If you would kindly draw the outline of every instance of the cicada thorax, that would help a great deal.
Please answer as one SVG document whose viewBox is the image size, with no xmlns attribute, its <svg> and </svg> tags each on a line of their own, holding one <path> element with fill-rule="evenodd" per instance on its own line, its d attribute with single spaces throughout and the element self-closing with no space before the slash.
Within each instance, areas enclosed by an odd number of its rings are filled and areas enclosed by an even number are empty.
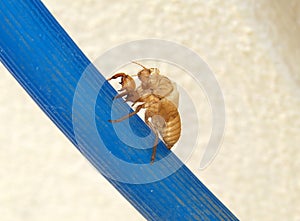
<svg viewBox="0 0 300 221">
<path fill-rule="evenodd" d="M 157 73 L 153 73 L 145 80 L 144 78 L 144 81 L 136 90 L 140 96 L 143 96 L 147 94 L 153 94 L 163 98 L 165 98 L 174 103 L 176 107 L 178 107 L 179 99 L 179 92 L 178 94 L 176 83 L 173 82 L 168 78 L 164 76 Z"/>
</svg>

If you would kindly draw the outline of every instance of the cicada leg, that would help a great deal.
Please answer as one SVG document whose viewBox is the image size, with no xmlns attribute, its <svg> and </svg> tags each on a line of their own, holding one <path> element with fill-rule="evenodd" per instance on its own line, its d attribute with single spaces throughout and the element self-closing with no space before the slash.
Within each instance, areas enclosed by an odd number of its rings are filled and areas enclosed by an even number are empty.
<svg viewBox="0 0 300 221">
<path fill-rule="evenodd" d="M 153 125 L 149 120 L 150 116 L 148 111 L 146 111 L 145 116 L 145 122 L 151 129 L 154 133 L 155 135 L 155 139 L 152 152 L 151 159 L 151 164 L 153 164 L 155 159 L 156 153 L 158 142 L 158 133 L 154 126 Z"/>
<path fill-rule="evenodd" d="M 126 119 L 131 117 L 132 116 L 136 114 L 143 108 L 144 104 L 137 106 L 135 111 L 132 112 L 127 115 L 124 116 L 118 119 L 114 120 L 109 120 L 109 122 L 114 123 L 120 122 Z"/>
</svg>

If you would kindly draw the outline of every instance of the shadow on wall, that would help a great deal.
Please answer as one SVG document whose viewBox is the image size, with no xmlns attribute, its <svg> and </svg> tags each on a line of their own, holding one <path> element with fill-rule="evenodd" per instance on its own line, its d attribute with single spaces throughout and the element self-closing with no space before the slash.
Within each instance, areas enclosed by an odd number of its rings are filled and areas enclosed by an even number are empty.
<svg viewBox="0 0 300 221">
<path fill-rule="evenodd" d="M 300 67 L 299 63 L 300 59 L 300 1 L 296 0 L 284 1 L 262 0 L 264 1 L 253 1 L 254 7 L 254 12 L 257 19 L 262 25 L 271 41 L 274 48 L 279 56 L 279 58 L 285 66 L 286 72 L 289 76 L 288 77 L 296 84 L 296 88 L 300 88 Z M 279 71 L 282 72 L 281 68 Z"/>
</svg>

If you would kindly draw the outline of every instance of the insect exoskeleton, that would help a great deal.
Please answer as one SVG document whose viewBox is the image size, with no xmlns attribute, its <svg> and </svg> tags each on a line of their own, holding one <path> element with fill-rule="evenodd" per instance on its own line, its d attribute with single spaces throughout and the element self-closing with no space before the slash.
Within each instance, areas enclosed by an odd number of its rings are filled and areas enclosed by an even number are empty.
<svg viewBox="0 0 300 221">
<path fill-rule="evenodd" d="M 173 102 L 172 102 L 167 99 L 163 98 L 164 99 L 161 99 L 159 103 L 158 112 L 153 115 L 151 121 L 154 126 L 159 132 L 168 149 L 171 149 L 178 140 L 180 138 L 181 132 L 181 125 L 180 116 L 176 106 L 175 106 Z"/>
<path fill-rule="evenodd" d="M 126 103 L 128 101 L 135 102 L 139 97 L 138 93 L 136 91 L 136 85 L 134 80 L 131 76 L 127 75 L 124 73 L 118 73 L 114 75 L 111 78 L 107 79 L 108 81 L 114 79 L 121 77 L 121 81 L 120 83 L 122 87 L 119 91 L 121 93 L 117 95 L 114 99 L 119 98 L 126 96 L 125 99 Z"/>
<path fill-rule="evenodd" d="M 147 68 L 137 62 L 133 62 L 144 68 L 136 74 L 141 82 L 140 86 L 136 88 L 135 80 L 130 76 L 124 73 L 117 73 L 107 80 L 117 79 L 117 78 L 121 77 L 121 83 L 122 87 L 120 90 L 121 93 L 117 95 L 114 99 L 124 97 L 125 101 L 133 102 L 132 107 L 137 103 L 142 103 L 137 106 L 133 112 L 118 119 L 114 120 L 109 120 L 110 122 L 115 123 L 120 122 L 138 113 L 141 109 L 145 109 L 145 115 L 144 119 L 146 124 L 151 128 L 155 135 L 155 140 L 151 157 L 151 163 L 154 163 L 155 158 L 159 134 L 169 150 L 170 150 L 179 139 L 181 134 L 181 122 L 178 110 L 179 93 L 178 92 L 175 83 L 165 76 L 161 75 L 158 68 Z"/>
<path fill-rule="evenodd" d="M 179 94 L 177 90 L 176 83 L 171 81 L 168 77 L 165 76 L 160 74 L 160 72 L 158 68 L 147 68 L 144 66 L 136 62 L 132 62 L 144 68 L 140 71 L 139 71 L 137 75 L 139 79 L 141 82 L 141 84 L 136 90 L 140 96 L 147 94 L 155 94 L 168 99 L 171 101 L 178 107 L 179 99 Z"/>
</svg>

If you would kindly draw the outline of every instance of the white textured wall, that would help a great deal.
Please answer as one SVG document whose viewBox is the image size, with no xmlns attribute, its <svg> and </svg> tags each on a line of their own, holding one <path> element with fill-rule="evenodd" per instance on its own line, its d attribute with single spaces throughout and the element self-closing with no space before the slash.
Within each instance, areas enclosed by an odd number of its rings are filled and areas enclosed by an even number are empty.
<svg viewBox="0 0 300 221">
<path fill-rule="evenodd" d="M 217 197 L 226 205 L 242 220 L 300 220 L 300 148 L 300 65 L 300 6 L 299 1 L 275 1 L 269 0 L 259 1 L 219 0 L 202 1 L 190 0 L 159 1 L 155 0 L 147 2 L 135 0 L 122 1 L 78 0 L 44 0 L 44 2 L 85 53 L 92 60 L 111 47 L 124 42 L 152 37 L 175 41 L 195 50 L 209 65 L 214 71 L 224 93 L 227 113 L 227 126 L 222 148 L 213 163 L 204 171 L 197 171 L 200 158 L 195 155 L 187 164 Z M 143 220 L 141 216 L 99 175 L 36 106 L 7 71 L 1 65 L 0 92 L 0 206 L 1 220 L 17 221 L 56 220 L 70 221 L 93 220 Z"/>
</svg>

